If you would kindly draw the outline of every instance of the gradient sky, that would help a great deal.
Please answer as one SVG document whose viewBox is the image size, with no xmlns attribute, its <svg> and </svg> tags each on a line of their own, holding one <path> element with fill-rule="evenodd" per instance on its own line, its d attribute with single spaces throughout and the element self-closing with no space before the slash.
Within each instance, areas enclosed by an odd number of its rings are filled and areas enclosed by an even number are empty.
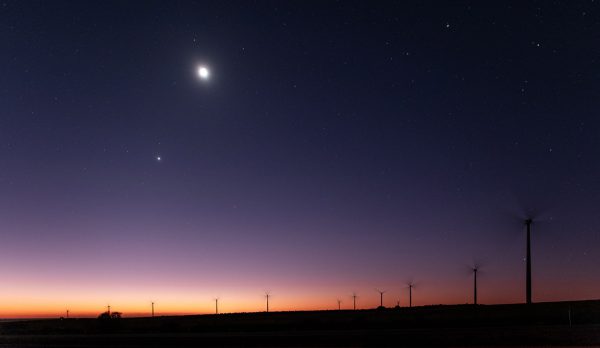
<svg viewBox="0 0 600 348">
<path fill-rule="evenodd" d="M 351 292 L 357 291 L 359 308 L 374 308 L 380 299 L 374 288 L 386 289 L 385 306 L 408 305 L 407 281 L 415 281 L 414 305 L 471 302 L 472 280 L 467 267 L 476 260 L 481 263 L 480 303 L 524 302 L 525 232 L 518 218 L 531 209 L 542 213 L 533 230 L 533 301 L 592 299 L 600 295 L 600 77 L 600 5 L 599 1 L 519 1 L 376 1 L 198 1 L 2 1 L 0 9 L 0 317 L 58 316 L 68 307 L 74 316 L 97 315 L 108 304 L 127 315 L 146 315 L 153 300 L 159 313 L 211 313 L 215 296 L 224 312 L 264 310 L 264 290 L 272 291 L 271 310 L 328 309 L 351 306 Z M 210 80 L 200 80 L 195 72 L 200 64 L 211 68 Z"/>
</svg>

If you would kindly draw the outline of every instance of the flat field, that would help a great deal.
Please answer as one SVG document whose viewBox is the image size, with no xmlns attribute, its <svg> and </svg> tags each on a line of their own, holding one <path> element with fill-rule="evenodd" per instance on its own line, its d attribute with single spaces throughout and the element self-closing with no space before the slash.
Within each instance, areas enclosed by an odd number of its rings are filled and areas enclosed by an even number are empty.
<svg viewBox="0 0 600 348">
<path fill-rule="evenodd" d="M 67 319 L 37 320 L 0 323 L 0 347 L 228 347 L 349 347 L 446 346 L 600 346 L 600 301 L 577 301 L 532 304 L 432 306 L 408 308 L 347 311 L 311 311 L 180 316 L 145 318 L 129 318 L 105 320 L 93 319 Z"/>
</svg>

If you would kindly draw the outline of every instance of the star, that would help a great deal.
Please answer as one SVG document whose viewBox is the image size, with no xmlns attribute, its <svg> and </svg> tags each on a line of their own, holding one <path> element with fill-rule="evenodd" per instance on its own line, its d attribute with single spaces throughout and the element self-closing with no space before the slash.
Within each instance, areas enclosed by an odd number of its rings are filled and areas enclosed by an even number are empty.
<svg viewBox="0 0 600 348">
<path fill-rule="evenodd" d="M 162 160 L 161 156 L 156 156 L 156 161 L 160 162 Z"/>
</svg>

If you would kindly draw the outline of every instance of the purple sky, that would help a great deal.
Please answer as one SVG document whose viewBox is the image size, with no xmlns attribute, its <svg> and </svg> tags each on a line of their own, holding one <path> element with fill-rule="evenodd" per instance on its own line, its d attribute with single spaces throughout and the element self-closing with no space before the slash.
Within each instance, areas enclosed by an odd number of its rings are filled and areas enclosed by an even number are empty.
<svg viewBox="0 0 600 348">
<path fill-rule="evenodd" d="M 78 315 L 95 315 L 109 303 L 127 314 L 145 314 L 152 300 L 163 313 L 211 313 L 213 297 L 220 297 L 223 312 L 264 310 L 264 290 L 272 291 L 272 310 L 336 308 L 338 298 L 350 307 L 352 292 L 358 292 L 361 309 L 377 306 L 379 297 L 374 288 L 386 288 L 385 305 L 407 304 L 407 282 L 415 281 L 414 304 L 461 303 L 472 302 L 469 264 L 481 263 L 480 303 L 523 302 L 524 298 L 525 231 L 520 221 L 530 209 L 540 212 L 533 231 L 534 301 L 596 298 L 600 290 L 599 252 L 600 184 L 598 32 L 600 24 L 599 4 L 591 2 L 479 1 L 437 2 L 188 2 L 66 2 L 6 1 L 0 5 L 0 77 L 0 273 L 2 277 L 0 317 L 58 315 L 68 308 Z M 199 80 L 196 70 L 202 64 L 210 69 L 210 79 Z"/>
</svg>

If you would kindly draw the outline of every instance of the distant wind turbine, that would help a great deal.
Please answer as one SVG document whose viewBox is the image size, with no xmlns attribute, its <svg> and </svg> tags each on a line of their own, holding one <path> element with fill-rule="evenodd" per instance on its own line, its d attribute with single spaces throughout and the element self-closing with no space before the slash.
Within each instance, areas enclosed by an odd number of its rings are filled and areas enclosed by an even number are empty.
<svg viewBox="0 0 600 348">
<path fill-rule="evenodd" d="M 269 310 L 269 300 L 270 296 L 271 296 L 269 291 L 265 291 L 266 303 L 266 311 L 268 314 Z"/>
<path fill-rule="evenodd" d="M 375 290 L 380 294 L 380 307 L 383 308 L 383 294 L 387 291 L 382 291 L 378 289 Z"/>
<path fill-rule="evenodd" d="M 531 305 L 532 301 L 532 291 L 531 258 L 531 226 L 534 220 L 530 217 L 525 219 L 525 223 L 527 232 L 526 237 L 526 303 Z"/>
<path fill-rule="evenodd" d="M 480 266 L 477 264 L 475 264 L 472 268 L 471 266 L 471 270 L 473 274 L 474 287 L 473 292 L 473 301 L 474 305 L 477 305 L 477 276 Z"/>
<path fill-rule="evenodd" d="M 356 302 L 357 294 L 355 293 L 352 294 L 353 302 L 353 310 L 356 310 Z"/>
<path fill-rule="evenodd" d="M 219 314 L 218 307 L 218 303 L 219 299 L 218 297 L 214 299 L 215 301 L 215 314 Z"/>
<path fill-rule="evenodd" d="M 341 310 L 341 302 L 343 302 L 339 299 L 337 299 L 338 309 L 339 310 Z"/>
<path fill-rule="evenodd" d="M 407 286 L 409 290 L 409 307 L 412 307 L 412 289 L 414 288 L 414 284 L 413 282 L 409 282 Z"/>
</svg>

